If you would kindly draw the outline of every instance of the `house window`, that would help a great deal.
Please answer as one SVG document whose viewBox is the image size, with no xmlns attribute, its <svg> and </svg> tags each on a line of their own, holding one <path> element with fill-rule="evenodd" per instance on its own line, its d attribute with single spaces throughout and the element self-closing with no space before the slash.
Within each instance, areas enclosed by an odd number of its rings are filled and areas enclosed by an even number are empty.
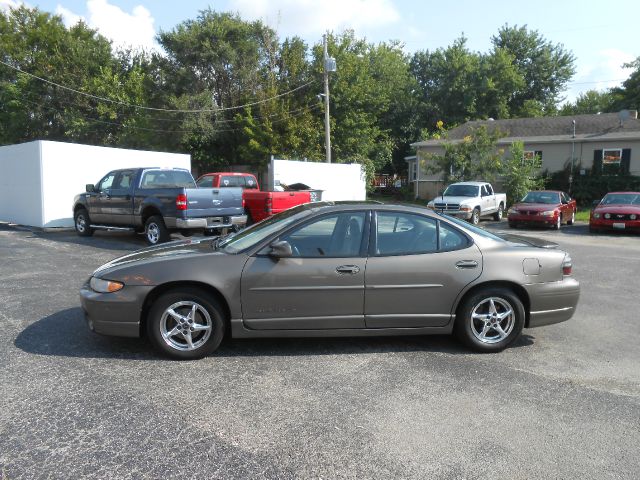
<svg viewBox="0 0 640 480">
<path fill-rule="evenodd" d="M 603 174 L 608 175 L 614 175 L 620 173 L 620 168 L 622 156 L 622 149 L 617 148 L 615 149 L 603 149 L 602 154 L 602 170 Z"/>
<path fill-rule="evenodd" d="M 537 156 L 541 161 L 542 159 L 542 151 L 532 151 L 528 150 L 530 151 L 524 151 L 523 156 L 523 163 L 533 161 Z"/>
</svg>

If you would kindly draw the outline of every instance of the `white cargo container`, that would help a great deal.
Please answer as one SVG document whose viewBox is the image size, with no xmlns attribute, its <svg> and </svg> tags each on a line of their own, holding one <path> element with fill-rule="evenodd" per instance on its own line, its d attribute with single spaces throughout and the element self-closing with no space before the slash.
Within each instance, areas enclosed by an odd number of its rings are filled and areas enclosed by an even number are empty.
<svg viewBox="0 0 640 480">
<path fill-rule="evenodd" d="M 182 168 L 191 170 L 191 155 L 144 151 L 47 141 L 34 141 L 28 143 L 0 147 L 0 221 L 41 228 L 62 227 L 73 227 L 73 214 L 72 210 L 74 196 L 85 191 L 85 184 L 96 183 L 108 172 L 115 169 L 141 167 Z"/>
<path fill-rule="evenodd" d="M 361 164 L 344 164 L 304 161 L 272 159 L 269 168 L 269 190 L 273 190 L 278 185 L 282 184 L 291 185 L 297 183 L 302 183 L 315 190 L 322 190 L 322 201 L 342 201 L 351 200 L 358 201 L 366 199 L 366 177 Z"/>
</svg>

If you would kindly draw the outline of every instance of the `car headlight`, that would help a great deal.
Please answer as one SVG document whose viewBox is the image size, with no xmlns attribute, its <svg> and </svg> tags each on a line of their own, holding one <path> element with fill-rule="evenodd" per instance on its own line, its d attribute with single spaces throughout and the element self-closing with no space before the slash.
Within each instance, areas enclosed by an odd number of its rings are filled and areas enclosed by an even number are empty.
<svg viewBox="0 0 640 480">
<path fill-rule="evenodd" d="M 635 214 L 631 214 L 629 218 L 631 219 L 629 220 L 636 220 L 637 216 Z"/>
<path fill-rule="evenodd" d="M 611 215 L 608 213 L 607 212 L 604 216 L 604 218 L 609 219 L 611 218 Z"/>
<path fill-rule="evenodd" d="M 540 215 L 545 216 L 553 216 L 555 215 L 555 211 L 544 211 L 540 213 Z"/>
<path fill-rule="evenodd" d="M 468 206 L 460 206 L 459 210 L 462 211 L 468 212 L 472 211 L 472 208 Z"/>
<path fill-rule="evenodd" d="M 430 209 L 434 209 L 434 204 L 430 202 L 427 204 L 427 208 Z"/>
<path fill-rule="evenodd" d="M 598 219 L 599 219 L 601 215 L 598 213 L 594 213 L 593 216 L 593 218 Z"/>
<path fill-rule="evenodd" d="M 97 292 L 102 293 L 110 293 L 115 292 L 120 290 L 124 287 L 123 283 L 99 278 L 95 277 L 91 277 L 90 284 L 91 289 Z"/>
</svg>

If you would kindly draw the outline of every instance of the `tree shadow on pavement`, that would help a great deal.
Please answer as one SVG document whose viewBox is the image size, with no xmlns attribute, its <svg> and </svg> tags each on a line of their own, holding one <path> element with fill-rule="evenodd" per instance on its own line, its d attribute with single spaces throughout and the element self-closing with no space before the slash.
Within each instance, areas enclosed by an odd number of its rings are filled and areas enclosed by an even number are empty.
<svg viewBox="0 0 640 480">
<path fill-rule="evenodd" d="M 240 340 L 226 339 L 212 357 L 293 357 L 300 356 L 414 352 L 435 353 L 443 353 L 453 355 L 468 355 L 473 353 L 448 335 L 424 336 L 321 338 L 293 338 L 247 339 Z M 81 308 L 77 307 L 60 311 L 35 322 L 19 333 L 15 341 L 15 346 L 23 351 L 38 355 L 68 357 L 125 359 L 138 360 L 167 360 L 163 356 L 155 352 L 146 339 L 102 336 L 90 331 L 84 319 L 84 315 Z M 510 348 L 519 348 L 533 345 L 533 337 L 524 333 Z"/>
</svg>

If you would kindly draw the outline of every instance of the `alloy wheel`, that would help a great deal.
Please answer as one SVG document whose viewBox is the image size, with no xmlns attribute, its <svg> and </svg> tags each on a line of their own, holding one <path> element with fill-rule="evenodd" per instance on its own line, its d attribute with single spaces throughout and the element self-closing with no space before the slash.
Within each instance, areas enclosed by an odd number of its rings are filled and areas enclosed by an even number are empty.
<svg viewBox="0 0 640 480">
<path fill-rule="evenodd" d="M 212 334 L 213 322 L 209 313 L 203 306 L 196 302 L 192 301 L 180 301 L 171 305 L 164 311 L 160 320 L 160 333 L 166 344 L 173 349 L 180 351 L 188 351 L 195 350 L 203 346 Z"/>
<path fill-rule="evenodd" d="M 514 328 L 515 320 L 515 313 L 513 308 L 508 301 L 499 297 L 489 297 L 479 302 L 471 311 L 470 322 L 471 330 L 476 339 L 485 344 L 494 344 L 502 341 L 507 338 Z"/>
</svg>

